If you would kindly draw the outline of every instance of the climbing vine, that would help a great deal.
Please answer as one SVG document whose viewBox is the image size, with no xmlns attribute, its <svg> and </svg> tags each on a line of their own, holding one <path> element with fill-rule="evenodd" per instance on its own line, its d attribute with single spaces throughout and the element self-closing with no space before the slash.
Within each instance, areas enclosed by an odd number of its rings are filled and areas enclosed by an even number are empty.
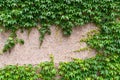
<svg viewBox="0 0 120 80">
<path fill-rule="evenodd" d="M 87 41 L 87 42 L 90 46 L 94 48 L 101 53 L 109 54 L 118 53 L 119 55 L 120 51 L 120 47 L 119 49 L 120 45 L 120 35 L 119 37 L 120 31 L 120 22 L 112 22 L 114 23 L 110 23 L 108 24 L 103 26 L 102 29 L 103 29 L 101 33 L 102 34 L 96 35 Z"/>
<path fill-rule="evenodd" d="M 59 69 L 59 73 L 62 77 L 61 76 L 61 80 L 118 80 L 120 79 L 119 75 L 120 77 L 120 67 L 119 69 L 120 63 L 120 56 L 116 54 L 113 54 L 115 55 L 105 57 L 105 56 L 102 55 L 98 55 L 94 58 L 87 59 L 85 60 L 75 59 L 74 61 L 65 63 L 65 62 L 60 64 Z"/>
<path fill-rule="evenodd" d="M 40 80 L 38 79 L 43 80 L 120 80 L 120 56 L 117 54 L 107 56 L 107 57 L 103 55 L 99 54 L 97 56 L 89 59 L 84 60 L 76 59 L 72 60 L 74 61 L 68 62 L 61 62 L 58 67 L 55 67 L 54 62 L 52 57 L 51 61 L 43 62 L 35 66 L 29 65 L 20 66 L 18 65 L 10 65 L 3 68 L 0 68 L 0 80 Z"/>
<path fill-rule="evenodd" d="M 12 31 L 10 32 L 16 34 L 16 31 L 20 29 L 20 30 L 24 31 L 24 29 L 26 29 L 28 30 L 34 27 L 36 27 L 40 33 L 40 41 L 42 44 L 45 35 L 46 33 L 50 34 L 51 31 L 50 30 L 51 25 L 55 25 L 60 27 L 62 30 L 64 35 L 70 35 L 72 32 L 72 28 L 74 27 L 83 25 L 89 23 L 93 23 L 99 26 L 102 30 L 103 33 L 104 31 L 103 27 L 104 29 L 109 28 L 108 23 L 114 21 L 118 18 L 119 18 L 120 8 L 120 4 L 119 0 L 101 0 L 103 1 L 97 0 L 89 0 L 91 1 L 81 0 L 24 0 L 26 1 L 20 0 L 0 0 L 0 21 L 1 29 L 4 29 L 4 31 Z M 10 50 L 12 47 L 8 48 L 7 47 L 5 51 Z M 41 27 L 37 27 L 37 26 L 40 22 Z M 8 44 L 6 45 L 8 46 L 12 45 L 10 44 L 12 43 Z M 14 40 L 13 38 L 14 45 L 15 44 L 16 44 Z M 106 27 L 104 26 L 102 25 L 106 25 Z"/>
<path fill-rule="evenodd" d="M 49 62 L 44 62 L 34 67 L 32 65 L 20 66 L 9 66 L 0 69 L 0 80 L 36 80 L 40 79 L 47 80 L 56 80 L 56 75 L 60 76 L 59 80 L 120 80 L 120 55 L 119 57 L 120 49 L 120 35 L 119 37 L 120 31 L 120 1 L 118 0 L 83 0 L 31 0 L 0 0 L 0 32 L 5 31 L 9 31 L 11 32 L 9 37 L 3 49 L 3 52 L 5 52 L 12 49 L 15 45 L 15 44 L 20 43 L 24 44 L 24 41 L 17 36 L 15 32 L 19 30 L 24 31 L 25 29 L 30 30 L 34 27 L 36 27 L 40 33 L 40 42 L 42 43 L 46 33 L 50 34 L 51 33 L 50 29 L 51 25 L 55 25 L 60 27 L 62 30 L 64 35 L 68 35 L 69 36 L 72 32 L 72 28 L 74 27 L 83 25 L 89 23 L 94 23 L 98 28 L 99 26 L 100 31 L 99 33 L 85 40 L 84 40 L 90 47 L 94 48 L 98 51 L 98 55 L 95 57 L 88 59 L 84 60 L 76 59 L 70 62 L 64 62 L 59 64 L 58 69 L 56 68 L 54 64 L 53 59 Z M 42 27 L 37 27 L 38 24 L 42 25 L 40 26 Z"/>
</svg>

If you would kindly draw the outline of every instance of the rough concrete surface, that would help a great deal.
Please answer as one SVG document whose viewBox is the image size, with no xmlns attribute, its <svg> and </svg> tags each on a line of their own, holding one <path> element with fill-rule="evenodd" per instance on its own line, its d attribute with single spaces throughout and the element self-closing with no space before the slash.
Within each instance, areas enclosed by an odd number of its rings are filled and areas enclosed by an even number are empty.
<svg viewBox="0 0 120 80">
<path fill-rule="evenodd" d="M 51 35 L 46 35 L 43 43 L 41 47 L 39 49 L 39 37 L 40 35 L 37 29 L 32 29 L 31 33 L 30 33 L 29 38 L 26 30 L 22 33 L 21 34 L 19 30 L 17 33 L 18 37 L 22 39 L 24 39 L 25 43 L 26 44 L 22 45 L 17 44 L 11 51 L 11 53 L 8 53 L 8 52 L 1 55 L 0 56 L 0 67 L 2 67 L 6 65 L 12 65 L 17 64 L 21 65 L 26 64 L 39 64 L 41 62 L 45 61 L 49 61 L 50 59 L 50 54 L 53 54 L 55 63 L 58 63 L 62 61 L 71 61 L 73 57 L 74 58 L 79 58 L 83 59 L 92 57 L 96 55 L 95 50 L 89 51 L 73 52 L 74 51 L 87 46 L 85 42 L 80 43 L 80 39 L 84 38 L 89 31 L 91 30 L 98 29 L 92 24 L 86 24 L 88 25 L 77 27 L 76 26 L 73 30 L 73 33 L 68 37 L 64 37 L 61 32 L 61 30 L 54 26 L 51 27 Z M 0 49 L 2 49 L 7 38 L 9 33 L 0 33 Z"/>
</svg>

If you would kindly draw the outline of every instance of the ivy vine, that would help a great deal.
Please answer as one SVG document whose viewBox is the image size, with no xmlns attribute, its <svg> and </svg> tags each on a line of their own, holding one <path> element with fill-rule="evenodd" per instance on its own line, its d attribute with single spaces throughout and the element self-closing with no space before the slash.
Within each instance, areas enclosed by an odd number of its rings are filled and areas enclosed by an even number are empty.
<svg viewBox="0 0 120 80">
<path fill-rule="evenodd" d="M 16 65 L 11 65 L 1 68 L 0 69 L 0 80 L 120 80 L 120 56 L 117 54 L 107 56 L 107 57 L 103 55 L 99 54 L 97 56 L 89 59 L 84 60 L 76 59 L 72 60 L 74 61 L 68 62 L 61 62 L 58 67 L 55 67 L 53 59 L 50 60 L 52 61 L 43 62 L 35 66 L 31 65 L 26 65 L 22 66 Z"/>
<path fill-rule="evenodd" d="M 60 75 L 60 80 L 120 80 L 120 55 L 119 57 L 120 49 L 120 35 L 119 37 L 120 31 L 120 1 L 118 0 L 101 0 L 103 1 L 97 0 L 65 0 L 13 0 L 0 0 L 0 32 L 3 31 L 10 31 L 11 33 L 3 49 L 3 52 L 5 52 L 12 49 L 15 45 L 15 44 L 20 43 L 24 44 L 24 41 L 17 36 L 16 33 L 17 30 L 21 30 L 24 31 L 24 29 L 30 30 L 31 28 L 36 27 L 40 33 L 40 41 L 43 42 L 44 37 L 46 33 L 50 34 L 51 33 L 50 29 L 51 25 L 55 25 L 60 27 L 62 30 L 64 35 L 70 35 L 72 32 L 72 28 L 74 27 L 83 25 L 89 23 L 93 23 L 97 25 L 100 29 L 100 33 L 95 35 L 89 39 L 83 41 L 85 41 L 91 47 L 96 49 L 99 53 L 97 56 L 89 59 L 84 60 L 76 59 L 70 62 L 64 62 L 59 64 L 58 69 L 57 69 L 54 64 L 53 57 L 50 62 L 44 62 L 34 67 L 32 65 L 20 66 L 7 66 L 3 68 L 0 69 L 0 80 L 36 80 L 40 79 L 47 80 L 56 80 L 56 75 Z M 41 28 L 37 27 L 37 26 L 40 22 L 41 26 Z"/>
<path fill-rule="evenodd" d="M 120 78 L 120 67 L 119 69 L 120 63 L 120 56 L 117 54 L 116 54 L 109 56 L 105 57 L 107 56 L 101 55 L 100 54 L 98 55 L 94 58 L 87 59 L 85 60 L 75 59 L 74 61 L 65 63 L 66 62 L 61 63 L 59 67 L 59 74 L 62 76 L 60 80 L 119 80 Z"/>
<path fill-rule="evenodd" d="M 36 27 L 40 33 L 40 41 L 42 44 L 45 35 L 46 33 L 50 34 L 50 29 L 51 25 L 55 25 L 60 27 L 62 30 L 64 35 L 70 35 L 72 32 L 72 28 L 74 27 L 83 25 L 89 23 L 93 23 L 99 26 L 102 30 L 103 33 L 105 29 L 109 28 L 108 22 L 109 23 L 116 20 L 120 15 L 120 4 L 119 0 L 101 0 L 103 1 L 97 0 L 84 1 L 82 0 L 24 0 L 26 1 L 20 0 L 0 0 L 0 23 L 1 29 L 3 29 L 6 31 L 12 31 L 10 32 L 16 34 L 16 31 L 20 29 L 21 30 L 27 29 L 28 30 L 34 27 Z M 5 49 L 5 51 L 9 50 L 13 47 L 8 48 L 4 47 Z M 36 26 L 40 23 L 41 24 L 41 28 L 39 28 Z M 9 46 L 12 44 L 10 43 L 6 45 Z M 13 38 L 14 45 L 15 44 L 16 44 Z M 106 25 L 106 27 L 104 26 L 102 25 Z M 103 34 L 102 32 L 101 34 Z"/>
</svg>

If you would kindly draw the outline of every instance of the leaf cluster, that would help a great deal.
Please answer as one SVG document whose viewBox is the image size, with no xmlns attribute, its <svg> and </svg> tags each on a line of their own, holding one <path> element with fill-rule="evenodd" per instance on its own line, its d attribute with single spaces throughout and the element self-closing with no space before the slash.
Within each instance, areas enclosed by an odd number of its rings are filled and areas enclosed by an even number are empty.
<svg viewBox="0 0 120 80">
<path fill-rule="evenodd" d="M 103 24 L 113 21 L 117 18 L 119 18 L 120 8 L 120 2 L 117 0 L 101 0 L 103 1 L 97 0 L 89 0 L 91 1 L 83 0 L 43 0 L 16 0 L 0 0 L 0 25 L 6 30 L 17 33 L 15 32 L 20 29 L 22 30 L 26 29 L 28 30 L 32 28 L 37 26 L 40 22 L 42 28 L 38 28 L 38 29 L 40 33 L 40 41 L 43 42 L 44 37 L 46 33 L 50 34 L 50 29 L 51 25 L 55 25 L 60 27 L 62 30 L 64 35 L 70 35 L 72 32 L 72 28 L 76 26 L 80 26 L 89 23 L 93 23 L 100 26 L 100 28 L 104 28 L 100 25 Z M 8 48 L 7 50 L 11 49 L 12 48 Z M 108 28 L 108 25 L 107 26 Z"/>
<path fill-rule="evenodd" d="M 62 77 L 61 76 L 61 80 L 119 80 L 120 78 L 120 56 L 116 54 L 117 55 L 113 54 L 115 55 L 107 56 L 107 57 L 99 55 L 94 58 L 84 60 L 76 59 L 74 61 L 66 63 L 65 62 L 60 64 L 59 69 L 59 73 Z"/>
<path fill-rule="evenodd" d="M 119 50 L 120 44 L 120 35 L 119 37 L 120 31 L 120 22 L 111 22 L 113 23 L 109 23 L 107 24 L 102 26 L 102 29 L 101 34 L 96 35 L 92 37 L 92 38 L 87 40 L 86 42 L 93 48 L 94 48 L 101 53 L 104 53 L 106 55 L 117 53 L 118 55 L 120 52 L 120 48 Z"/>
<path fill-rule="evenodd" d="M 51 61 L 49 62 L 46 61 L 46 62 L 41 63 L 35 66 L 29 64 L 29 65 L 20 66 L 18 65 L 9 65 L 5 67 L 0 69 L 0 80 L 42 80 L 40 79 L 45 80 L 54 80 L 55 78 L 55 74 L 56 76 L 57 71 L 54 65 L 54 62 Z"/>
<path fill-rule="evenodd" d="M 35 68 L 31 65 L 20 66 L 16 65 L 17 66 L 11 65 L 7 66 L 5 68 L 1 69 L 0 70 L 0 80 L 34 80 L 38 79 L 39 76 L 36 74 L 36 72 Z"/>
<path fill-rule="evenodd" d="M 52 60 L 48 62 L 43 62 L 39 64 L 34 66 L 30 65 L 19 66 L 17 65 L 10 65 L 3 68 L 0 68 L 0 80 L 120 80 L 120 56 L 117 54 L 111 54 L 113 55 L 106 56 L 102 55 L 98 55 L 95 57 L 84 60 L 78 59 L 74 59 L 73 61 L 69 62 L 61 62 L 58 67 L 55 67 L 54 62 Z M 58 75 L 60 76 L 58 79 Z"/>
</svg>

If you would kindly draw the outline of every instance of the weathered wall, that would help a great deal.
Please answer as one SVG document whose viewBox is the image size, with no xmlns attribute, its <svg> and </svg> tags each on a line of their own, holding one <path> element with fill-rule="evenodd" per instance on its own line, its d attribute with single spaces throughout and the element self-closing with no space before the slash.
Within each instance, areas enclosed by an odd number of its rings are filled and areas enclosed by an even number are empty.
<svg viewBox="0 0 120 80">
<path fill-rule="evenodd" d="M 28 64 L 37 64 L 44 61 L 48 61 L 50 59 L 49 56 L 51 54 L 53 54 L 55 62 L 55 63 L 59 63 L 61 61 L 70 61 L 72 57 L 73 58 L 79 58 L 83 59 L 95 56 L 95 54 L 96 54 L 94 50 L 90 51 L 88 51 L 74 52 L 73 51 L 77 50 L 86 46 L 86 43 L 80 43 L 80 39 L 86 37 L 86 33 L 91 30 L 96 29 L 96 28 L 93 24 L 89 24 L 84 26 L 74 28 L 73 31 L 72 35 L 69 37 L 63 37 L 63 36 L 60 30 L 59 30 L 54 26 L 51 27 L 51 35 L 46 35 L 43 43 L 40 49 L 39 46 L 39 32 L 35 29 L 33 29 L 28 38 L 27 31 L 23 32 L 25 33 L 20 33 L 20 31 L 17 32 L 18 37 L 23 39 L 25 40 L 25 44 L 23 45 L 19 45 L 19 44 L 14 47 L 14 49 L 12 49 L 11 53 L 6 53 L 2 55 L 0 55 L 0 67 L 5 66 L 3 65 L 16 64 L 21 64 L 19 65 Z M 7 38 L 9 33 L 0 33 L 0 48 L 1 50 L 4 44 Z"/>
</svg>

